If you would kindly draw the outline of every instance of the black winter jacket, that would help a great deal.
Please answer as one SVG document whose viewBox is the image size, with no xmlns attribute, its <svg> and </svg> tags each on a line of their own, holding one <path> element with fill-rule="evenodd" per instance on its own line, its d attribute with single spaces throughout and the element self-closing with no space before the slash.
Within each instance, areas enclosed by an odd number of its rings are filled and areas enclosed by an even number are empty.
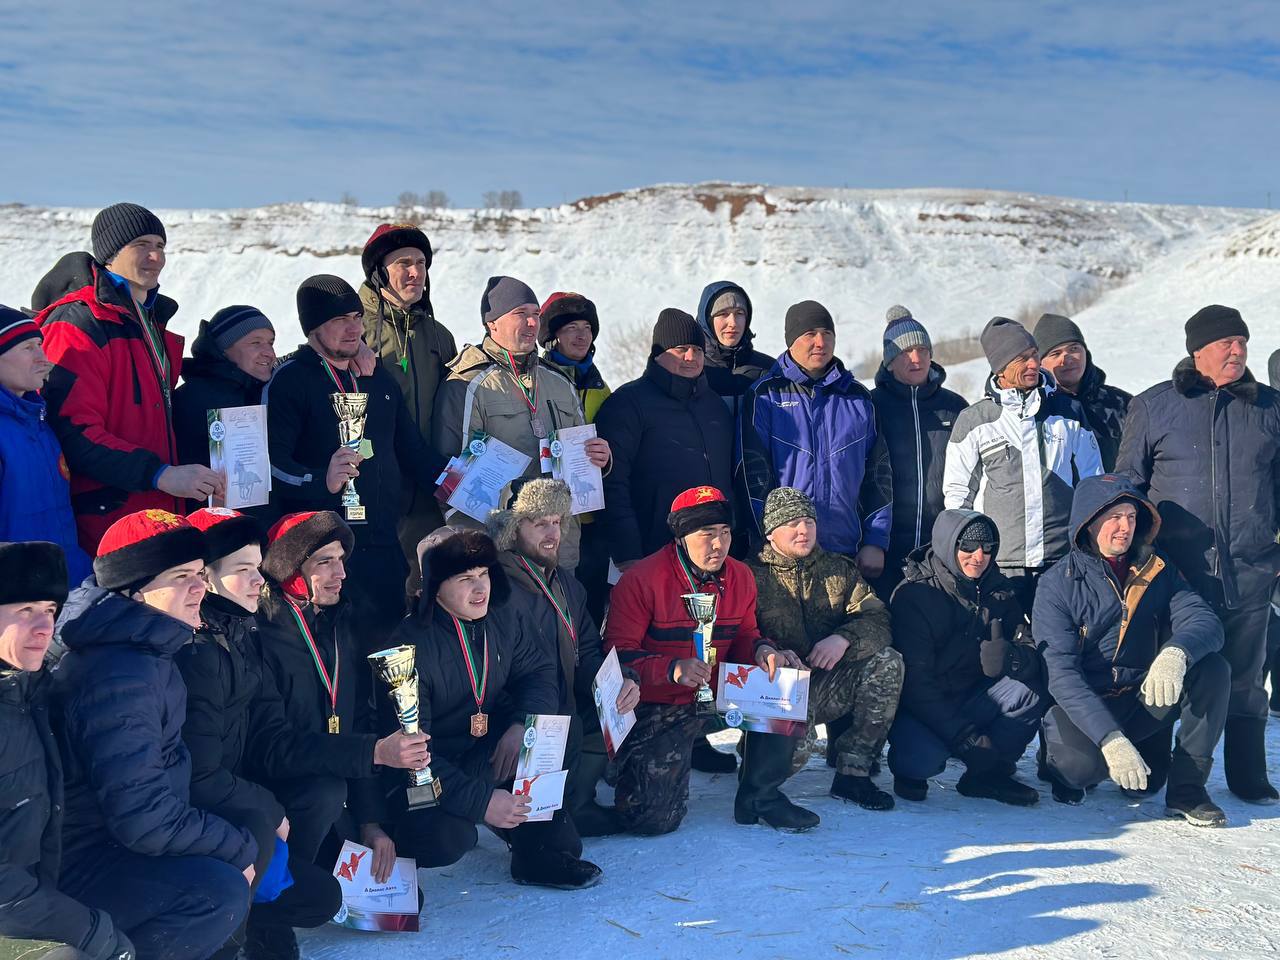
<svg viewBox="0 0 1280 960">
<path fill-rule="evenodd" d="M 1172 380 L 1154 386 L 1133 399 L 1126 421 L 1115 472 L 1128 474 L 1138 488 L 1159 510 L 1162 522 L 1156 545 L 1170 557 L 1195 590 L 1216 604 L 1221 596 L 1228 610 L 1265 601 L 1280 562 L 1280 551 L 1275 543 L 1280 516 L 1280 393 L 1256 381 L 1248 369 L 1240 380 L 1219 389 L 1199 374 L 1189 357 L 1177 364 Z"/>
<path fill-rule="evenodd" d="M 705 287 L 701 295 L 696 319 L 705 334 L 705 375 L 712 390 L 724 400 L 736 423 L 744 392 L 773 366 L 775 358 L 752 348 L 754 334 L 750 327 L 753 311 L 750 299 L 742 288 L 728 281 L 718 281 Z M 739 343 L 733 347 L 724 347 L 717 339 L 709 312 L 713 301 L 728 290 L 739 294 L 746 303 L 746 328 Z"/>
<path fill-rule="evenodd" d="M 734 421 L 725 404 L 711 390 L 704 375 L 694 379 L 675 376 L 650 359 L 643 376 L 620 387 L 601 406 L 596 422 L 599 435 L 609 442 L 613 456 L 612 470 L 604 477 L 605 506 L 604 519 L 612 559 L 617 563 L 635 560 L 655 552 L 670 541 L 667 519 L 673 499 L 684 490 L 701 485 L 712 485 L 731 497 Z"/>
<path fill-rule="evenodd" d="M 189 357 L 182 364 L 182 381 L 173 394 L 173 416 L 179 464 L 209 464 L 207 410 L 215 408 L 256 405 L 260 403 L 264 384 L 238 368 L 225 355 L 209 333 L 207 320 L 202 320 Z"/>
<path fill-rule="evenodd" d="M 1126 478 L 1106 475 L 1082 480 L 1076 490 L 1071 519 L 1072 551 L 1042 576 L 1037 587 L 1032 623 L 1035 641 L 1044 655 L 1050 692 L 1078 728 L 1099 745 L 1108 734 L 1121 728 L 1106 705 L 1139 687 L 1156 655 L 1168 644 L 1184 650 L 1190 666 L 1223 646 L 1222 625 L 1206 602 L 1191 589 L 1175 567 L 1151 547 L 1162 524 L 1156 509 Z M 1141 501 L 1126 581 L 1118 584 L 1110 567 L 1090 543 L 1087 527 L 1099 514 L 1123 497 Z"/>
<path fill-rule="evenodd" d="M 95 920 L 92 910 L 57 890 L 62 845 L 63 801 L 62 767 L 49 722 L 47 674 L 4 669 L 0 671 L 0 813 L 0 941 L 8 938 L 52 941 L 78 946 L 92 933 Z"/>
<path fill-rule="evenodd" d="M 53 674 L 60 704 L 58 722 L 66 774 L 66 816 L 63 839 L 69 860 L 75 851 L 112 841 L 137 854 L 149 856 L 209 856 L 243 869 L 254 862 L 258 848 L 251 833 L 194 806 L 190 800 L 191 758 L 181 735 L 188 701 L 185 684 L 174 662 L 175 654 L 194 637 L 192 628 L 160 611 L 98 586 L 92 577 L 71 594 L 59 618 L 55 638 L 68 649 Z"/>
<path fill-rule="evenodd" d="M 472 755 L 478 748 L 488 752 L 511 723 L 523 723 L 527 714 L 556 714 L 559 706 L 555 665 L 520 615 L 523 608 L 491 603 L 488 615 L 471 630 L 473 658 L 479 670 L 483 661 L 483 634 L 489 641 L 489 670 L 482 711 L 489 716 L 488 737 L 482 740 L 470 736 L 471 717 L 478 711 L 467 668 L 453 620 L 436 602 L 426 600 L 418 613 L 402 622 L 393 635 L 391 644 L 414 644 L 420 691 L 420 729 L 431 736 L 432 769 L 442 784 L 441 809 L 476 823 L 482 823 L 494 785 L 485 774 L 488 765 L 478 768 Z M 394 730 L 385 699 L 380 702 L 383 730 Z M 403 789 L 403 779 L 397 778 L 395 786 Z"/>
<path fill-rule="evenodd" d="M 1091 355 L 1086 352 L 1086 369 L 1075 395 L 1084 412 L 1086 425 L 1093 433 L 1098 443 L 1104 471 L 1110 472 L 1114 470 L 1126 415 L 1133 396 L 1124 390 L 1106 383 L 1106 374 L 1093 363 Z"/>
<path fill-rule="evenodd" d="M 329 463 L 339 445 L 338 420 L 329 397 L 339 390 L 327 372 L 319 355 L 308 345 L 303 345 L 277 368 L 261 397 L 268 408 L 269 445 L 273 479 L 272 506 L 282 513 L 318 510 L 340 510 L 340 494 L 330 494 L 324 481 Z M 352 524 L 358 550 L 362 546 L 398 546 L 397 527 L 401 512 L 403 485 L 406 477 L 431 494 L 445 461 L 429 449 L 405 405 L 398 386 L 380 363 L 370 377 L 355 378 L 349 371 L 335 371 L 347 391 L 368 393 L 368 409 L 364 436 L 373 446 L 373 457 L 361 462 L 355 484 L 368 521 Z"/>
<path fill-rule="evenodd" d="M 1031 685 L 1039 684 L 1041 673 L 1040 659 L 1023 627 L 1024 617 L 1010 583 L 993 561 L 977 583 L 968 579 L 958 569 L 955 555 L 961 530 L 980 513 L 971 510 L 955 509 L 942 511 L 934 525 L 931 544 L 912 553 L 907 562 L 904 579 L 893 592 L 890 607 L 893 646 L 902 654 L 906 669 L 899 706 L 926 725 L 945 742 L 956 746 L 970 731 L 958 711 L 963 702 L 1004 675 Z M 1000 672 L 993 676 L 984 673 L 981 658 L 983 644 L 1009 641 L 1011 649 Z"/>
<path fill-rule="evenodd" d="M 934 362 L 926 382 L 918 387 L 909 387 L 897 381 L 883 365 L 877 371 L 871 396 L 879 422 L 879 428 L 888 445 L 893 481 L 893 506 L 889 548 L 886 554 L 886 571 L 900 569 L 909 553 L 928 542 L 935 520 L 943 509 L 943 477 L 948 443 L 956 417 L 968 404 L 964 398 L 942 386 L 946 378 L 946 371 Z"/>
</svg>

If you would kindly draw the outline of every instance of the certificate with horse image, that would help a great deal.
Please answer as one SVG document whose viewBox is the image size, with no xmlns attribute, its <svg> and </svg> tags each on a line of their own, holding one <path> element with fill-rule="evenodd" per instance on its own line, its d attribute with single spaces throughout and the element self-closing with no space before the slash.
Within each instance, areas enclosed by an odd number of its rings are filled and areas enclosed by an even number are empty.
<svg viewBox="0 0 1280 960">
<path fill-rule="evenodd" d="M 727 726 L 737 729 L 799 737 L 807 735 L 810 670 L 781 667 L 777 669 L 774 680 L 770 681 L 767 670 L 755 665 L 720 662 L 718 666 L 716 709 L 722 715 Z"/>
</svg>

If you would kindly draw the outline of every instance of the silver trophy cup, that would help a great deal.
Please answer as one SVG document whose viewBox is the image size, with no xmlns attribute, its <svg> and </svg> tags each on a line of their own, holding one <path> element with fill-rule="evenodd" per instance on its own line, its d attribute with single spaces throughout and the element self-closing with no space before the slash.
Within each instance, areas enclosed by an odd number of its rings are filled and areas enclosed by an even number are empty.
<svg viewBox="0 0 1280 960">
<path fill-rule="evenodd" d="M 714 593 L 692 593 L 681 595 L 687 611 L 695 623 L 694 642 L 696 656 L 707 664 L 714 675 L 717 665 L 716 652 L 712 642 L 712 636 L 716 615 L 718 595 Z M 711 686 L 706 682 L 698 687 L 695 700 L 699 715 L 715 714 L 714 696 Z"/>
<path fill-rule="evenodd" d="M 388 686 L 398 721 L 404 734 L 419 733 L 419 686 L 415 663 L 415 646 L 403 645 L 373 653 L 367 657 L 375 672 Z M 409 810 L 436 806 L 443 792 L 441 782 L 434 778 L 429 766 L 419 770 L 409 770 L 407 794 Z"/>
<path fill-rule="evenodd" d="M 331 402 L 338 419 L 340 445 L 357 452 L 364 437 L 369 397 L 367 393 L 346 393 L 338 392 L 331 394 Z M 345 520 L 353 522 L 365 522 L 365 507 L 361 504 L 355 485 L 354 478 L 348 478 L 340 500 Z"/>
</svg>

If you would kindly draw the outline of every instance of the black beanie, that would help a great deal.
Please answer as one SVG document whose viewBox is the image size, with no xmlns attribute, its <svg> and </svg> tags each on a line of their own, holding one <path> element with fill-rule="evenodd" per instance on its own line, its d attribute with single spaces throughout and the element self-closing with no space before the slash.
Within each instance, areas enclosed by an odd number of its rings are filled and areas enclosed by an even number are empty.
<svg viewBox="0 0 1280 960">
<path fill-rule="evenodd" d="M 112 260 L 124 246 L 144 235 L 158 235 L 163 240 L 167 240 L 164 226 L 157 216 L 149 210 L 139 205 L 130 203 L 117 203 L 102 210 L 95 216 L 91 229 L 91 239 L 95 261 L 104 266 Z"/>
<path fill-rule="evenodd" d="M 1212 305 L 1202 308 L 1185 323 L 1186 346 L 1189 355 L 1215 341 L 1230 337 L 1241 336 L 1248 340 L 1249 330 L 1238 310 L 1220 305 Z"/>
<path fill-rule="evenodd" d="M 62 548 L 50 542 L 30 541 L 0 543 L 0 604 L 52 601 L 60 606 L 65 602 L 68 592 L 68 573 Z"/>
<path fill-rule="evenodd" d="M 811 330 L 820 329 L 835 331 L 833 319 L 826 307 L 816 301 L 806 300 L 792 305 L 785 314 L 784 338 L 788 350 L 800 336 Z"/>
<path fill-rule="evenodd" d="M 1041 316 L 1031 331 L 1041 358 L 1063 344 L 1075 342 L 1085 345 L 1083 333 L 1075 322 L 1064 316 L 1046 313 Z"/>
<path fill-rule="evenodd" d="M 308 335 L 314 330 L 335 317 L 351 313 L 361 313 L 363 309 L 359 296 L 347 281 L 336 276 L 323 274 L 310 277 L 302 282 L 297 291 L 297 310 L 304 335 Z"/>
<path fill-rule="evenodd" d="M 674 308 L 665 308 L 660 313 L 653 329 L 652 344 L 650 358 L 655 358 L 667 350 L 681 346 L 692 345 L 705 350 L 705 334 L 695 319 L 687 312 Z"/>
</svg>

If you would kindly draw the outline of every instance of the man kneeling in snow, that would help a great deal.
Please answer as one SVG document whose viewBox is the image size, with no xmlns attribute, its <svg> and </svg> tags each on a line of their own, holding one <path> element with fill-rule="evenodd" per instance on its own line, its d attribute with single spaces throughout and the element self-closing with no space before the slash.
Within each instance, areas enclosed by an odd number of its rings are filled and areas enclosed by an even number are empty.
<svg viewBox="0 0 1280 960">
<path fill-rule="evenodd" d="M 1162 522 L 1155 508 L 1125 477 L 1109 474 L 1082 480 L 1076 492 L 1070 521 L 1074 535 L 1071 553 L 1046 573 L 1036 598 L 1033 621 L 1035 639 L 1044 651 L 1050 690 L 1057 702 L 1044 719 L 1045 764 L 1060 802 L 1080 803 L 1085 789 L 1110 776 L 1130 797 L 1149 797 L 1167 781 L 1166 812 L 1198 825 L 1222 826 L 1226 818 L 1204 789 L 1227 714 L 1231 671 L 1220 654 L 1224 630 L 1209 606 L 1188 585 L 1176 569 L 1151 547 Z M 1182 721 L 1171 753 L 1171 733 L 1180 714 Z"/>
</svg>

